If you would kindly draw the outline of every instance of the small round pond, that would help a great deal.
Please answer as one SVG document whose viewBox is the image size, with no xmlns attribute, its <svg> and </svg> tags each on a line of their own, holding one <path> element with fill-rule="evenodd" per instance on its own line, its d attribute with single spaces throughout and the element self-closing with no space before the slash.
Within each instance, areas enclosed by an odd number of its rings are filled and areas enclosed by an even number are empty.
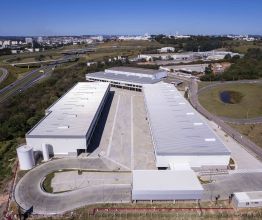
<svg viewBox="0 0 262 220">
<path fill-rule="evenodd" d="M 225 103 L 228 104 L 235 104 L 239 103 L 242 99 L 243 98 L 243 94 L 239 92 L 227 90 L 228 91 L 224 91 L 220 92 L 220 100 Z"/>
</svg>

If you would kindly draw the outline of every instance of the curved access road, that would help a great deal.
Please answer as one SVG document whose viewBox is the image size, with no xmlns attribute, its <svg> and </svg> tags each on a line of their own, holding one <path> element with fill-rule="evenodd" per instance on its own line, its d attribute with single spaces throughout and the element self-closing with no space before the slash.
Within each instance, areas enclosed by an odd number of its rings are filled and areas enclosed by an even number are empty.
<svg viewBox="0 0 262 220">
<path fill-rule="evenodd" d="M 207 111 L 199 102 L 198 99 L 198 85 L 196 79 L 192 79 L 189 85 L 189 99 L 193 107 L 200 113 L 210 120 L 213 121 L 219 126 L 229 135 L 243 146 L 251 153 L 256 157 L 261 160 L 262 160 L 262 148 L 258 146 L 243 135 L 238 132 L 224 122 L 223 120 Z M 210 88 L 218 84 L 214 84 L 214 85 L 207 86 Z M 207 88 L 205 87 L 200 90 L 202 91 Z M 225 82 L 228 83 L 234 83 L 232 82 Z M 242 82 L 244 81 L 239 81 Z"/>
<path fill-rule="evenodd" d="M 2 73 L 0 76 L 0 83 L 4 81 L 7 77 L 9 73 L 7 69 L 3 68 L 0 68 L 0 70 Z"/>
<path fill-rule="evenodd" d="M 71 158 L 69 159 L 62 159 L 54 160 L 36 167 L 25 174 L 16 186 L 14 194 L 15 200 L 22 209 L 27 210 L 32 207 L 34 214 L 42 214 L 44 215 L 59 214 L 88 205 L 100 203 L 110 203 L 131 202 L 131 184 L 110 184 L 98 185 L 61 193 L 55 194 L 48 193 L 43 190 L 41 186 L 43 181 L 48 174 L 63 169 L 75 169 L 97 171 L 112 171 L 116 172 L 116 166 L 106 161 L 99 158 Z"/>
</svg>

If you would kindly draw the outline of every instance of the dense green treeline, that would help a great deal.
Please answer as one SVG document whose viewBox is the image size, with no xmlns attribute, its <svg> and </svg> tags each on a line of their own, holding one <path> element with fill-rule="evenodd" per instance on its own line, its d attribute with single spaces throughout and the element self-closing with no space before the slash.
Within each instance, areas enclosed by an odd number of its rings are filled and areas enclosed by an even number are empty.
<svg viewBox="0 0 262 220">
<path fill-rule="evenodd" d="M 233 63 L 229 69 L 228 69 L 224 72 L 220 74 L 214 74 L 208 69 L 207 69 L 206 73 L 202 78 L 201 76 L 201 80 L 205 81 L 222 80 L 227 80 L 225 81 L 232 80 L 253 79 L 257 79 L 262 77 L 262 50 L 258 48 L 254 48 L 256 49 L 249 49 L 243 58 L 239 59 L 230 59 Z"/>
<path fill-rule="evenodd" d="M 5 182 L 11 176 L 13 163 L 16 157 L 16 150 L 15 150 L 19 143 L 25 142 L 24 139 L 25 133 L 33 127 L 44 115 L 45 108 L 47 108 L 60 97 L 77 82 L 85 81 L 85 74 L 89 72 L 93 72 L 102 70 L 111 66 L 122 65 L 119 61 L 109 63 L 107 62 L 99 63 L 88 68 L 85 62 L 79 62 L 69 67 L 63 68 L 63 67 L 55 69 L 51 76 L 42 82 L 29 89 L 23 93 L 15 96 L 4 103 L 0 104 L 0 182 L 0 193 L 4 186 Z"/>
<path fill-rule="evenodd" d="M 158 42 L 162 44 L 171 45 L 173 45 L 176 49 L 177 50 L 192 51 L 196 52 L 197 51 L 208 51 L 216 49 L 225 47 L 228 45 L 227 41 L 232 41 L 232 40 L 226 37 L 222 37 L 202 36 L 192 36 L 189 38 L 185 38 L 177 39 L 174 37 L 167 37 L 164 35 L 158 35 L 153 38 Z"/>
</svg>

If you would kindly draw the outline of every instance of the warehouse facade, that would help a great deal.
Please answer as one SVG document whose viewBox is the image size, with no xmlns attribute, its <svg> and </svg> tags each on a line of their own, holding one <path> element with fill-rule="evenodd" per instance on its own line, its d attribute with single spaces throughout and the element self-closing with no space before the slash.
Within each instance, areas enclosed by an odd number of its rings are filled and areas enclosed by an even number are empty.
<svg viewBox="0 0 262 220">
<path fill-rule="evenodd" d="M 93 82 L 91 81 L 109 82 L 111 86 L 119 88 L 140 91 L 142 91 L 142 86 L 145 84 L 154 84 L 160 82 L 162 78 L 166 77 L 167 76 L 167 72 L 163 70 L 157 70 L 140 68 L 126 67 L 112 67 L 114 68 L 107 69 L 103 72 L 99 72 L 91 73 L 86 74 L 86 80 Z"/>
<path fill-rule="evenodd" d="M 42 151 L 42 146 L 44 144 L 49 146 L 49 152 L 57 156 L 75 156 L 82 152 L 86 152 L 91 137 L 109 93 L 110 87 L 109 83 L 93 82 L 95 83 L 81 82 L 78 83 L 56 102 L 51 107 L 46 110 L 46 116 L 26 134 L 26 139 L 27 145 L 33 147 L 34 151 Z"/>
</svg>

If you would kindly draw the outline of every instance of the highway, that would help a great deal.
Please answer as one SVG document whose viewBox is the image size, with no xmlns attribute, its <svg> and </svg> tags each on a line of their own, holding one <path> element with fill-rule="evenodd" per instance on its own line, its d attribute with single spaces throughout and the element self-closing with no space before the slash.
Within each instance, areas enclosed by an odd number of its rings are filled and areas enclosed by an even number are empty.
<svg viewBox="0 0 262 220">
<path fill-rule="evenodd" d="M 88 205 L 100 203 L 112 203 L 131 202 L 131 184 L 104 184 L 82 188 L 77 190 L 53 194 L 45 192 L 42 187 L 42 183 L 46 175 L 55 171 L 67 169 L 72 169 L 97 171 L 104 171 L 111 172 L 113 177 L 115 172 L 115 167 L 99 158 L 69 158 L 67 159 L 60 159 L 51 161 L 38 166 L 26 173 L 18 183 L 16 186 L 14 194 L 15 200 L 22 209 L 27 210 L 33 206 L 33 214 L 41 214 L 45 215 L 58 214 Z"/>
<path fill-rule="evenodd" d="M 7 86 L 0 90 L 0 103 L 5 101 L 12 96 L 18 93 L 23 91 L 31 86 L 35 83 L 40 79 L 44 77 L 50 73 L 54 67 L 54 65 L 52 66 L 48 66 L 39 68 L 35 70 L 28 72 L 26 75 Z"/>
<path fill-rule="evenodd" d="M 5 101 L 9 98 L 18 93 L 23 91 L 32 86 L 40 80 L 49 75 L 57 64 L 60 64 L 74 61 L 78 59 L 78 57 L 74 55 L 67 55 L 60 59 L 52 61 L 49 65 L 44 66 L 37 69 L 29 72 L 21 78 L 0 90 L 0 103 L 4 102 Z"/>
<path fill-rule="evenodd" d="M 0 83 L 6 79 L 8 75 L 9 74 L 7 69 L 3 68 L 0 68 L 0 70 L 2 73 L 0 76 Z"/>
<path fill-rule="evenodd" d="M 193 107 L 200 113 L 210 120 L 213 121 L 219 126 L 229 135 L 234 139 L 240 143 L 244 148 L 260 160 L 262 160 L 262 149 L 243 135 L 238 132 L 224 122 L 223 120 L 207 111 L 204 107 L 202 107 L 198 100 L 198 87 L 197 80 L 195 79 L 191 79 L 191 81 L 189 85 L 189 99 Z M 239 81 L 235 81 L 233 82 L 225 82 L 228 83 L 235 83 Z M 206 87 L 202 89 L 199 91 L 203 91 Z M 211 87 L 215 85 L 213 85 L 208 86 Z M 251 83 L 250 81 L 247 82 Z"/>
</svg>

